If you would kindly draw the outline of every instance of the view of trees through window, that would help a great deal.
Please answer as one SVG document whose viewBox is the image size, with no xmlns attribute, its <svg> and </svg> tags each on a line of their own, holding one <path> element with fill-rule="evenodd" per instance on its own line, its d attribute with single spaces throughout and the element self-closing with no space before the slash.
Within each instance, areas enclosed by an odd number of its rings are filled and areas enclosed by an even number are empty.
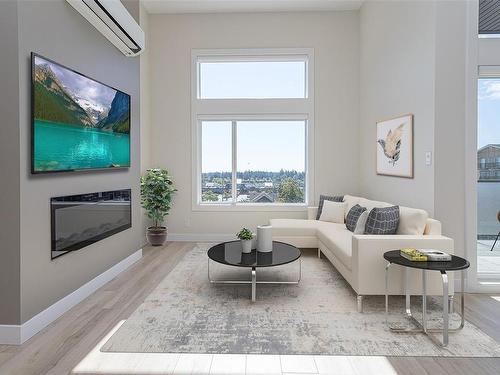
<svg viewBox="0 0 500 375">
<path fill-rule="evenodd" d="M 306 194 L 305 171 L 305 153 L 306 143 L 305 121 L 202 121 L 202 156 L 201 203 L 234 203 L 243 204 L 248 203 L 255 204 L 278 203 L 304 203 Z M 233 196 L 233 165 L 237 166 L 235 173 L 236 179 L 234 186 L 235 196 Z M 232 141 L 233 131 L 236 135 L 236 142 L 234 151 Z"/>
</svg>

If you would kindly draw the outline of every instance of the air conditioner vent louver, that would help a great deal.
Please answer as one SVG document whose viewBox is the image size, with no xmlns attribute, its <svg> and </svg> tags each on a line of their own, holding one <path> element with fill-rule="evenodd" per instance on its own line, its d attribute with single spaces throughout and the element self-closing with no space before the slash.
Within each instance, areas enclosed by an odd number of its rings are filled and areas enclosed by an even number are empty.
<svg viewBox="0 0 500 375">
<path fill-rule="evenodd" d="M 127 56 L 136 56 L 143 52 L 145 45 L 145 39 L 144 32 L 119 0 L 65 0 L 75 9 L 91 24 L 99 31 L 123 53 Z"/>
</svg>

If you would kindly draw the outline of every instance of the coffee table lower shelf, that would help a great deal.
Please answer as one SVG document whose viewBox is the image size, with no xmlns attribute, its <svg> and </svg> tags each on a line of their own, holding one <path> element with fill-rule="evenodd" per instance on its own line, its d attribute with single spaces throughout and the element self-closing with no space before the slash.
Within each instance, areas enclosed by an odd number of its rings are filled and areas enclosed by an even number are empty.
<svg viewBox="0 0 500 375">
<path fill-rule="evenodd" d="M 269 281 L 265 280 L 261 281 L 257 281 L 257 267 L 251 267 L 251 280 L 218 280 L 212 279 L 210 271 L 210 265 L 211 261 L 212 260 L 208 259 L 208 279 L 210 283 L 215 284 L 251 284 L 251 301 L 254 302 L 256 301 L 256 288 L 257 284 L 299 284 L 301 277 L 301 260 L 299 257 L 298 262 L 298 276 L 297 280 L 289 281 Z"/>
</svg>

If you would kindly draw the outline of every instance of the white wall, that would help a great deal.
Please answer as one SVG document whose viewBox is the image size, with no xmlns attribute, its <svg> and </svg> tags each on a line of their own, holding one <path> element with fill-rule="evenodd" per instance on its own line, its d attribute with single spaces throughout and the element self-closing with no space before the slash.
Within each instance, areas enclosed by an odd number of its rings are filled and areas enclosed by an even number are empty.
<svg viewBox="0 0 500 375">
<path fill-rule="evenodd" d="M 425 152 L 434 150 L 434 62 L 435 58 L 434 41 L 435 2 L 411 1 L 397 2 L 365 2 L 360 11 L 360 139 L 358 151 L 360 155 L 360 189 L 363 194 L 370 198 L 407 206 L 417 207 L 425 209 L 432 215 L 434 211 L 434 167 L 425 165 Z M 409 179 L 376 175 L 375 155 L 378 145 L 376 141 L 376 122 L 408 113 L 414 113 L 414 179 Z"/>
<path fill-rule="evenodd" d="M 140 134 L 141 143 L 140 147 L 141 159 L 141 175 L 145 173 L 147 169 L 153 167 L 151 163 L 151 130 L 152 126 L 151 119 L 151 94 L 150 55 L 150 49 L 149 15 L 146 11 L 142 3 L 139 3 L 139 23 L 145 34 L 146 40 L 146 49 L 140 56 L 140 111 L 141 121 Z M 143 244 L 147 244 L 147 240 L 145 235 L 147 227 L 151 225 L 150 220 L 143 209 L 141 207 L 141 240 Z"/>
<path fill-rule="evenodd" d="M 434 183 L 435 205 L 435 217 L 442 222 L 444 233 L 455 240 L 455 255 L 466 255 L 465 248 L 465 145 L 466 101 L 466 28 L 466 1 L 438 2 L 436 4 L 436 28 L 435 49 L 436 53 L 435 106 L 435 179 Z"/>
<path fill-rule="evenodd" d="M 270 217 L 306 217 L 304 212 L 193 212 L 191 205 L 191 159 L 192 155 L 190 105 L 190 56 L 192 48 L 261 48 L 296 47 L 315 48 L 315 139 L 314 146 L 315 172 L 313 197 L 317 200 L 319 193 L 358 193 L 358 148 L 359 31 L 359 21 L 358 12 L 323 12 L 317 13 L 208 14 L 186 15 L 150 15 L 151 98 L 152 122 L 151 146 L 153 151 L 151 157 L 151 165 L 168 168 L 179 191 L 175 198 L 172 212 L 166 220 L 171 234 L 200 234 L 200 238 L 212 238 L 218 234 L 233 234 L 243 225 L 251 227 L 267 222 Z"/>
<path fill-rule="evenodd" d="M 150 47 L 149 16 L 142 3 L 140 3 L 139 14 L 139 23 L 145 34 L 146 40 L 146 49 L 140 56 L 140 105 L 141 109 L 140 113 L 141 119 L 141 173 L 144 173 L 147 168 L 151 167 L 151 105 L 150 94 L 151 90 L 150 83 Z"/>
<path fill-rule="evenodd" d="M 406 205 L 424 208 L 443 224 L 443 233 L 455 240 L 455 254 L 465 255 L 465 183 L 466 89 L 466 49 L 467 1 L 446 1 L 364 2 L 360 12 L 360 73 L 360 136 L 361 144 L 360 173 L 361 191 L 370 197 Z M 414 113 L 414 179 L 405 179 L 381 176 L 376 176 L 374 165 L 369 162 L 375 154 L 375 124 L 377 120 L 409 112 Z M 425 151 L 433 151 L 433 166 L 425 166 Z"/>
</svg>

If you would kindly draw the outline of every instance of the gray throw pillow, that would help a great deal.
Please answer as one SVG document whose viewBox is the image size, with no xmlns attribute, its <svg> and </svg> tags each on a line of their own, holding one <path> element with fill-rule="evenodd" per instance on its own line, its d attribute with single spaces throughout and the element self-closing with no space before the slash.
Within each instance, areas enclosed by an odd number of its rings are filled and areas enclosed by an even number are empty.
<svg viewBox="0 0 500 375">
<path fill-rule="evenodd" d="M 385 235 L 388 234 L 396 234 L 399 222 L 399 206 L 390 206 L 392 207 L 374 208 L 370 211 L 367 219 L 365 227 L 365 234 Z"/>
<path fill-rule="evenodd" d="M 319 220 L 320 217 L 322 212 L 323 205 L 325 200 L 336 202 L 343 202 L 343 196 L 334 196 L 320 195 L 316 220 Z"/>
<path fill-rule="evenodd" d="M 357 224 L 358 220 L 363 212 L 367 210 L 365 207 L 362 207 L 358 204 L 357 204 L 351 208 L 347 214 L 346 219 L 346 227 L 349 231 L 354 232 L 355 229 Z"/>
</svg>

